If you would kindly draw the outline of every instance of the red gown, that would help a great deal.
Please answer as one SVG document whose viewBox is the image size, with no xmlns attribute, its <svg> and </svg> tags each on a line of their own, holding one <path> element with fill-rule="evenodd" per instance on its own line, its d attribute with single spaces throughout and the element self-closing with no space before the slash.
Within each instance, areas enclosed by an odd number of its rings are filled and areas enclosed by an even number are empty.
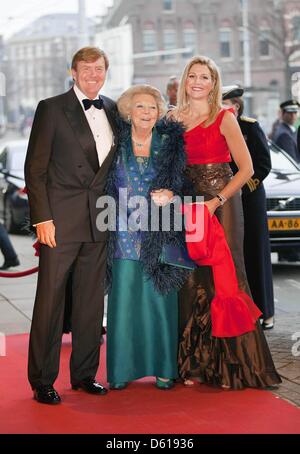
<svg viewBox="0 0 300 454">
<path fill-rule="evenodd" d="M 275 368 L 266 339 L 258 321 L 255 330 L 235 337 L 213 337 L 212 332 L 210 308 L 211 302 L 214 296 L 214 285 L 211 267 L 207 266 L 201 266 L 193 272 L 179 293 L 179 304 L 180 338 L 178 359 L 179 365 L 179 373 L 182 379 L 197 378 L 200 382 L 240 389 L 244 387 L 265 387 L 279 384 L 281 380 Z M 196 194 L 204 196 L 205 200 L 211 199 L 225 187 L 232 177 L 232 172 L 228 163 L 232 160 L 225 137 L 220 133 L 220 126 L 226 109 L 222 109 L 213 123 L 205 128 L 202 123 L 185 133 L 185 138 L 187 158 L 187 166 L 186 175 L 193 184 Z M 224 229 L 226 239 L 232 255 L 238 281 L 239 288 L 251 296 L 246 276 L 243 253 L 243 233 L 244 229 L 242 203 L 238 192 L 226 202 L 223 206 L 218 208 L 215 213 Z"/>
</svg>

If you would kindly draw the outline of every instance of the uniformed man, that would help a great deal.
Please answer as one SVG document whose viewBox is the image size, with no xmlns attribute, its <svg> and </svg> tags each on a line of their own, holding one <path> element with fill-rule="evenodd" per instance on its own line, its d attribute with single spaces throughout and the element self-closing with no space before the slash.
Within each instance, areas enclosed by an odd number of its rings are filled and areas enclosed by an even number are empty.
<svg viewBox="0 0 300 454">
<path fill-rule="evenodd" d="M 280 104 L 282 115 L 282 120 L 280 124 L 277 128 L 274 135 L 273 142 L 285 151 L 298 163 L 300 163 L 300 153 L 297 147 L 297 134 L 295 126 L 299 109 L 299 103 L 295 100 L 289 100 Z"/>
<path fill-rule="evenodd" d="M 297 132 L 295 126 L 299 110 L 300 105 L 297 101 L 292 99 L 284 102 L 280 104 L 280 107 L 282 115 L 282 120 L 280 124 L 277 128 L 273 139 L 274 143 L 285 151 L 300 165 L 300 143 L 299 130 L 298 133 L 298 146 L 297 143 Z M 300 251 L 296 249 L 296 250 L 283 251 L 279 253 L 279 261 L 287 262 L 291 262 L 300 261 Z"/>
<path fill-rule="evenodd" d="M 263 181 L 269 173 L 271 169 L 271 161 L 269 149 L 266 137 L 259 124 L 255 119 L 242 116 L 244 105 L 242 98 L 244 89 L 236 85 L 223 87 L 223 103 L 234 108 L 237 119 L 246 142 L 253 161 L 254 173 L 242 189 L 242 197 L 244 217 L 244 253 L 247 276 L 254 301 L 262 312 L 263 316 L 263 321 L 262 325 L 264 329 L 271 329 L 274 325 L 274 299 L 272 273 L 271 257 L 267 219 L 266 197 L 264 188 Z M 238 170 L 234 162 L 232 162 L 231 166 L 234 173 Z"/>
</svg>

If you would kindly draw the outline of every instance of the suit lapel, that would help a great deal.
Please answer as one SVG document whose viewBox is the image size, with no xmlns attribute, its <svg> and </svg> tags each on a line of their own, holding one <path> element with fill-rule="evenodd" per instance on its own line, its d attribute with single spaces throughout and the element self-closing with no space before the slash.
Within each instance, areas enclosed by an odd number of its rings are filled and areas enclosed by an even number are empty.
<svg viewBox="0 0 300 454">
<path fill-rule="evenodd" d="M 103 173 L 107 173 L 108 170 L 113 160 L 113 159 L 117 146 L 114 142 L 109 152 L 102 163 L 94 177 L 92 182 L 91 185 L 92 186 Z"/>
<path fill-rule="evenodd" d="M 106 114 L 107 118 L 112 130 L 113 134 L 113 145 L 116 143 L 118 138 L 117 127 L 115 119 L 111 109 L 109 108 L 107 100 L 105 97 L 102 97 L 103 101 L 103 107 Z"/>
<path fill-rule="evenodd" d="M 64 109 L 65 113 L 72 128 L 75 136 L 80 144 L 84 152 L 86 158 L 95 173 L 98 171 L 99 167 L 97 154 L 95 141 L 87 120 L 79 101 L 78 100 L 73 89 L 71 89 L 66 96 L 66 103 Z"/>
</svg>

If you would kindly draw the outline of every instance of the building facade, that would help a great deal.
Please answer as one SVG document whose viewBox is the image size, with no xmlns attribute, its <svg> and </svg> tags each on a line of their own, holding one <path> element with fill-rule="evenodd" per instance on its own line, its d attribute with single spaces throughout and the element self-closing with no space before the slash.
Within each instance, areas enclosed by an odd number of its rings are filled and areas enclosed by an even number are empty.
<svg viewBox="0 0 300 454">
<path fill-rule="evenodd" d="M 39 100 L 59 94 L 69 88 L 71 79 L 69 70 L 72 56 L 78 48 L 78 14 L 52 14 L 41 17 L 13 36 L 5 44 L 5 64 L 7 99 L 7 111 L 10 122 L 16 123 L 25 115 L 34 110 Z M 91 39 L 93 22 L 89 21 L 89 42 Z"/>
<path fill-rule="evenodd" d="M 150 0 L 117 0 L 99 28 L 108 30 L 123 24 L 130 24 L 132 28 L 133 60 L 133 83 L 151 83 L 165 92 L 167 80 L 172 75 L 180 75 L 185 64 L 190 57 L 196 54 L 207 55 L 214 59 L 220 68 L 224 85 L 238 83 L 244 86 L 244 41 L 242 9 L 243 0 Z M 293 74 L 300 70 L 299 58 L 300 40 L 300 1 L 276 0 L 252 0 L 248 2 L 248 25 L 250 56 L 248 60 L 250 68 L 251 84 L 247 89 L 251 114 L 259 118 L 265 129 L 269 128 L 277 112 L 279 103 L 291 94 L 289 83 Z M 292 58 L 294 66 L 290 65 Z"/>
</svg>

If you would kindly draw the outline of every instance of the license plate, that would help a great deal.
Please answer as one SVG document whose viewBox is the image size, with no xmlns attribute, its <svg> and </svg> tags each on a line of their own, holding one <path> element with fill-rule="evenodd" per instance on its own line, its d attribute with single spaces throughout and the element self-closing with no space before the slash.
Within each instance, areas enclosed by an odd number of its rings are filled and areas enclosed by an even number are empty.
<svg viewBox="0 0 300 454">
<path fill-rule="evenodd" d="M 275 230 L 279 231 L 296 230 L 300 230 L 300 218 L 269 218 L 268 221 L 268 226 L 270 231 L 274 231 Z"/>
</svg>

